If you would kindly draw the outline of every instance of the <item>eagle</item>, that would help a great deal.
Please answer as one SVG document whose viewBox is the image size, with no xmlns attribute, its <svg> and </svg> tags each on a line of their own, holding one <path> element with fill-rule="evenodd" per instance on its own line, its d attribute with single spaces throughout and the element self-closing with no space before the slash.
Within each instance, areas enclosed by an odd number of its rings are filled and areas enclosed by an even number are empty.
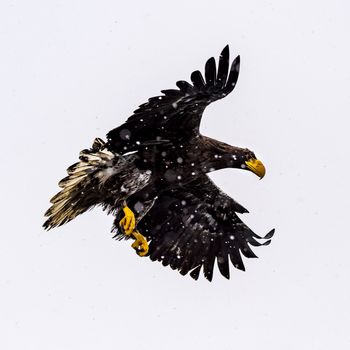
<svg viewBox="0 0 350 350">
<path fill-rule="evenodd" d="M 140 257 L 148 256 L 153 261 L 157 261 L 197 280 L 202 269 L 206 279 L 212 282 L 215 260 L 221 275 L 230 279 L 229 260 L 236 269 L 245 270 L 242 255 L 247 258 L 256 257 L 250 246 L 268 245 L 274 233 L 274 229 L 262 237 L 253 232 L 238 215 L 249 211 L 218 188 L 208 176 L 211 172 L 225 168 L 235 168 L 252 172 L 262 179 L 265 174 L 265 167 L 250 149 L 233 146 L 200 134 L 200 123 L 204 110 L 209 104 L 226 96 L 235 88 L 239 76 L 240 56 L 236 57 L 230 65 L 228 44 L 221 52 L 217 65 L 213 56 L 205 63 L 204 77 L 198 69 L 191 74 L 191 83 L 181 80 L 176 83 L 178 88 L 163 90 L 161 95 L 151 98 L 137 109 L 122 125 L 108 132 L 106 141 L 96 137 L 91 147 L 80 152 L 79 161 L 67 169 L 68 175 L 59 182 L 61 189 L 51 200 L 51 206 L 44 215 L 48 217 L 43 227 L 49 229 L 65 224 L 95 206 L 100 206 L 115 217 L 112 230 L 116 239 L 133 239 L 132 246 Z"/>
</svg>

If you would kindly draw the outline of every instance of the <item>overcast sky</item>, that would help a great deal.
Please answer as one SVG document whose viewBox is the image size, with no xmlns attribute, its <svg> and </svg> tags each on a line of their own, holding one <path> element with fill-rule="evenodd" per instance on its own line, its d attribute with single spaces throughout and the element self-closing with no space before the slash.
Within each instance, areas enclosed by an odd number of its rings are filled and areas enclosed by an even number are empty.
<svg viewBox="0 0 350 350">
<path fill-rule="evenodd" d="M 1 174 L 0 309 L 0 349 L 70 350 L 83 349 L 201 349 L 338 350 L 350 348 L 349 180 L 350 58 L 349 40 L 350 26 L 348 1 L 175 1 L 14 1 L 2 0 L 0 4 L 0 82 L 2 134 Z M 231 279 L 227 281 L 215 270 L 212 284 L 201 276 L 197 282 L 148 259 L 137 257 L 128 242 L 115 242 L 110 233 L 113 217 L 95 209 L 61 228 L 46 232 L 41 228 L 44 213 L 67 167 L 76 161 L 80 150 L 90 146 L 95 136 L 104 137 L 109 130 L 121 124 L 137 106 L 166 88 L 174 88 L 176 80 L 187 79 L 194 69 L 203 70 L 205 62 L 211 55 L 217 58 L 225 44 L 230 44 L 231 55 L 241 54 L 241 70 L 236 90 L 226 98 L 210 106 L 203 116 L 201 133 L 234 145 L 248 147 L 266 164 L 267 176 L 261 181 L 248 172 L 228 169 L 215 173 L 211 176 L 222 189 L 250 210 L 242 219 L 258 233 L 263 234 L 276 227 L 276 234 L 270 246 L 254 249 L 259 259 L 245 259 L 246 273 L 231 268 Z"/>
</svg>

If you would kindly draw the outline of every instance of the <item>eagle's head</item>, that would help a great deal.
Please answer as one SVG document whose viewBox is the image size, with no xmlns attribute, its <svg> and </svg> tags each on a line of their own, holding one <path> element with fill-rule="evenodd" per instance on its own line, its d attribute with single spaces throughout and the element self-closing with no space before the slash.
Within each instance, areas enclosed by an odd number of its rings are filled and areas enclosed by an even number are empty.
<svg viewBox="0 0 350 350">
<path fill-rule="evenodd" d="M 207 137 L 203 137 L 204 144 L 207 150 L 206 155 L 206 169 L 209 169 L 210 172 L 216 170 L 224 168 L 235 168 L 247 170 L 251 171 L 261 179 L 263 178 L 266 172 L 265 167 L 261 161 L 257 159 L 254 153 L 250 150 L 246 148 L 242 148 L 233 146 L 227 144 Z"/>
<path fill-rule="evenodd" d="M 234 159 L 236 156 L 236 160 L 238 160 L 238 163 L 235 162 L 235 165 L 238 165 L 243 169 L 249 170 L 255 174 L 261 179 L 265 176 L 266 171 L 265 167 L 261 161 L 256 158 L 255 153 L 248 149 L 241 149 L 237 148 L 235 152 L 232 156 Z"/>
</svg>

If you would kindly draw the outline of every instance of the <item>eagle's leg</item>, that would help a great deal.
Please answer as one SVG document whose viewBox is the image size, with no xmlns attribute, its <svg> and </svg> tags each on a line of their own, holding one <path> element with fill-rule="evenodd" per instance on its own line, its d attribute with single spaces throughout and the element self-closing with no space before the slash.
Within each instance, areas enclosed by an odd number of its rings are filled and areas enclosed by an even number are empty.
<svg viewBox="0 0 350 350">
<path fill-rule="evenodd" d="M 119 223 L 120 227 L 121 227 L 126 235 L 131 235 L 133 232 L 136 226 L 136 221 L 135 216 L 131 209 L 126 205 L 123 208 L 124 216 L 120 221 Z"/>
<path fill-rule="evenodd" d="M 136 227 L 136 221 L 135 216 L 132 210 L 126 205 L 123 207 L 124 217 L 120 220 L 119 224 L 122 229 L 127 236 L 132 236 L 135 240 L 135 241 L 131 246 L 135 249 L 137 254 L 140 256 L 145 256 L 148 252 L 148 244 L 146 238 L 139 232 L 135 229 Z"/>
</svg>

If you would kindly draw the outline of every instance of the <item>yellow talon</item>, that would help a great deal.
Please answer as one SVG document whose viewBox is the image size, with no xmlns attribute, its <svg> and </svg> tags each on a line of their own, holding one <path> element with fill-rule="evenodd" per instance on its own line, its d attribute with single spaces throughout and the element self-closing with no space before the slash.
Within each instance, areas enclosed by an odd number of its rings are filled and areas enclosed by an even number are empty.
<svg viewBox="0 0 350 350">
<path fill-rule="evenodd" d="M 135 240 L 135 242 L 130 246 L 135 249 L 137 254 L 142 257 L 146 255 L 147 254 L 149 249 L 147 240 L 146 239 L 142 234 L 137 231 L 134 231 L 132 235 L 134 236 Z"/>
<path fill-rule="evenodd" d="M 127 235 L 131 235 L 133 232 L 136 226 L 136 221 L 134 213 L 131 211 L 129 207 L 125 206 L 123 209 L 124 213 L 125 216 L 120 220 L 119 224 L 122 228 L 125 234 Z"/>
<path fill-rule="evenodd" d="M 135 249 L 137 254 L 142 257 L 146 255 L 147 254 L 149 249 L 147 240 L 146 239 L 143 235 L 136 230 L 135 231 L 136 225 L 136 221 L 135 216 L 131 209 L 127 206 L 124 206 L 123 211 L 125 216 L 120 220 L 119 224 L 122 229 L 127 236 L 132 236 L 135 240 L 135 241 L 131 246 Z"/>
</svg>

